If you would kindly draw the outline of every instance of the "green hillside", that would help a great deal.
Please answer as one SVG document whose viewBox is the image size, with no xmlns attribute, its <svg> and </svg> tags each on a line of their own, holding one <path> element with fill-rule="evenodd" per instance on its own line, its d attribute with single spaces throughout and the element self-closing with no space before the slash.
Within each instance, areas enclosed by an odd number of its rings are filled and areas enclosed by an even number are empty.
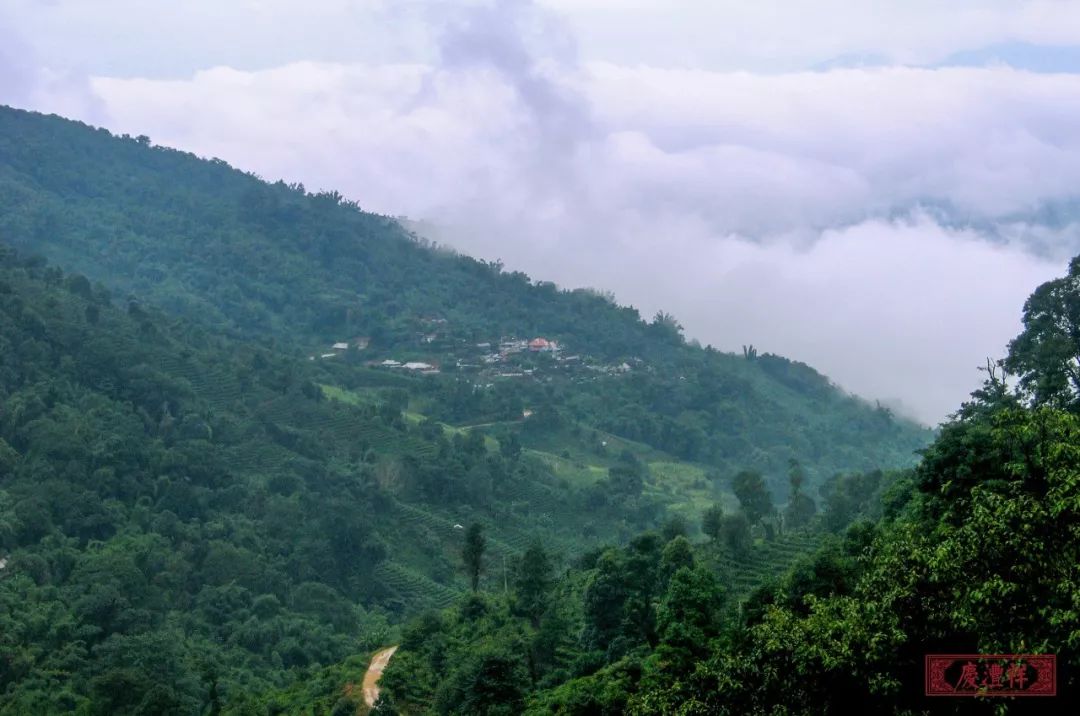
<svg viewBox="0 0 1080 716">
<path fill-rule="evenodd" d="M 699 510 L 717 500 L 733 508 L 737 499 L 698 467 L 637 443 L 563 423 L 557 430 L 533 428 L 527 419 L 465 428 L 437 422 L 410 409 L 407 391 L 383 385 L 383 374 L 306 360 L 223 335 L 133 301 L 121 302 L 90 281 L 4 247 L 0 251 L 0 568 L 0 649 L 17 657 L 0 662 L 1 713 L 53 712 L 118 713 L 183 712 L 215 698 L 238 709 L 253 694 L 288 684 L 392 638 L 399 619 L 423 609 L 451 606 L 468 590 L 459 563 L 463 524 L 485 524 L 487 566 L 480 585 L 493 591 L 513 577 L 522 552 L 541 539 L 556 564 L 680 514 L 694 531 Z M 735 589 L 744 592 L 813 547 L 816 537 L 791 535 L 736 555 L 717 554 Z M 348 370 L 351 389 L 330 385 Z M 162 669 L 174 682 L 155 688 Z"/>
<path fill-rule="evenodd" d="M 736 615 L 724 615 L 730 596 L 715 565 L 703 569 L 700 551 L 681 569 L 653 583 L 652 634 L 621 633 L 631 642 L 584 667 L 578 662 L 547 662 L 551 680 L 512 679 L 520 654 L 507 627 L 490 628 L 468 648 L 479 657 L 428 682 L 453 684 L 459 691 L 451 697 L 479 705 L 512 702 L 526 713 L 732 714 L 765 713 L 820 714 L 873 713 L 1077 713 L 1077 584 L 1080 543 L 1078 425 L 1075 402 L 1068 410 L 1026 405 L 998 384 L 967 406 L 928 453 L 925 461 L 890 492 L 881 519 L 856 525 L 779 580 L 755 591 Z M 1053 683 L 1032 665 L 1035 659 L 990 659 L 978 664 L 979 683 L 965 687 L 953 673 L 948 676 L 949 691 L 985 697 L 950 700 L 924 697 L 926 654 L 1054 654 L 1058 664 Z M 401 680 L 415 661 L 406 651 L 384 677 L 404 712 L 467 713 L 440 699 L 446 691 L 425 692 Z M 1046 699 L 993 699 L 995 689 L 1019 686 L 1034 694 L 1052 684 L 1057 695 Z M 490 684 L 477 676 L 499 659 L 506 659 L 501 696 L 489 700 Z M 590 592 L 606 574 L 594 568 L 579 596 L 588 623 Z M 416 650 L 422 656 L 439 637 L 439 630 L 427 629 Z M 630 565 L 612 568 L 613 577 L 633 585 Z M 995 682 L 992 667 L 1002 667 Z"/>
<path fill-rule="evenodd" d="M 508 593 L 486 592 L 410 622 L 381 681 L 383 692 L 374 713 L 427 714 L 666 714 L 740 716 L 747 714 L 1075 714 L 1080 706 L 1080 613 L 1080 376 L 1080 261 L 1074 258 L 1068 276 L 1042 284 L 1024 305 L 1024 330 L 970 401 L 963 404 L 913 470 L 844 476 L 826 485 L 827 509 L 805 529 L 755 543 L 747 538 L 745 518 L 718 522 L 710 541 L 693 543 L 675 530 L 642 533 L 620 546 L 588 554 L 564 574 L 555 574 L 539 546 L 522 556 Z M 933 679 L 928 654 L 952 663 Z M 1022 379 L 1012 388 L 1001 371 L 1014 370 Z M 792 467 L 793 494 L 803 477 Z M 744 515 L 753 507 L 741 496 Z M 339 681 L 330 691 L 342 698 Z"/>
<path fill-rule="evenodd" d="M 134 302 L 119 302 L 83 277 L 0 248 L 0 644 L 0 671 L 1 713 L 55 712 L 84 707 L 103 714 L 204 701 L 214 682 L 223 700 L 295 679 L 298 674 L 380 643 L 403 614 L 453 603 L 468 584 L 458 565 L 462 523 L 489 524 L 489 555 L 506 563 L 538 537 L 567 556 L 641 528 L 663 512 L 662 501 L 628 494 L 599 522 L 583 508 L 583 486 L 571 486 L 533 453 L 505 454 L 499 442 L 477 431 L 448 428 L 396 408 L 384 387 L 368 388 L 369 401 L 332 400 L 322 385 L 336 377 L 325 366 L 221 335 Z M 164 694 L 151 693 L 157 662 L 138 661 L 155 653 L 178 679 Z"/>
<path fill-rule="evenodd" d="M 566 622 L 554 621 L 547 685 L 619 662 L 623 646 L 598 657 L 598 640 L 565 642 L 587 618 L 570 604 L 584 596 L 599 567 L 658 570 L 663 551 L 683 536 L 698 542 L 696 558 L 724 586 L 733 615 L 758 584 L 777 576 L 872 506 L 894 474 L 875 470 L 910 467 L 931 433 L 844 393 L 807 365 L 751 349 L 739 356 L 687 344 L 675 319 L 663 313 L 650 321 L 588 290 L 570 291 L 427 245 L 385 217 L 368 214 L 340 197 L 262 181 L 225 165 L 62 119 L 0 107 L 0 714 L 290 713 L 292 700 L 321 689 L 318 703 L 354 705 L 355 695 L 331 694 L 361 653 L 412 634 L 400 625 L 428 609 L 480 609 L 499 625 L 540 622 L 537 614 L 500 615 L 538 544 L 552 573 L 565 573 Z M 647 580 L 624 593 L 638 599 L 620 619 L 645 615 L 661 584 Z M 464 568 L 462 546 L 474 527 L 485 541 L 475 574 Z M 505 599 L 497 608 L 469 594 L 472 576 L 479 591 Z"/>
<path fill-rule="evenodd" d="M 453 424 L 494 422 L 545 406 L 562 419 L 648 445 L 681 459 L 714 466 L 726 474 L 748 466 L 765 472 L 780 498 L 788 459 L 799 459 L 815 483 L 839 471 L 914 464 L 914 451 L 929 442 L 929 432 L 835 389 L 827 379 L 803 364 L 748 348 L 744 356 L 687 346 L 675 319 L 663 313 L 650 321 L 588 290 L 568 290 L 428 245 L 388 218 L 367 213 L 335 193 L 309 194 L 300 186 L 267 183 L 224 164 L 59 118 L 0 108 L 0 240 L 105 284 L 118 293 L 228 333 L 318 357 L 334 342 L 360 344 L 344 357 L 359 365 L 388 359 L 430 363 L 441 368 L 437 379 L 401 384 L 427 398 L 426 414 Z M 557 342 L 557 352 L 518 350 L 514 343 L 539 337 Z"/>
</svg>

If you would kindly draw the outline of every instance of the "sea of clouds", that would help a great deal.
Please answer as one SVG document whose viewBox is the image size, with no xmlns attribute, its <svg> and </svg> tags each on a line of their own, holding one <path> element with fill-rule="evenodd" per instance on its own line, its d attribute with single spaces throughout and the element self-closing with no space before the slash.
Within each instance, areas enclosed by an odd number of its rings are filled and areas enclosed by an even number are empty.
<svg viewBox="0 0 1080 716">
<path fill-rule="evenodd" d="M 565 286 L 607 289 L 648 316 L 660 309 L 676 314 L 690 337 L 728 351 L 748 344 L 810 363 L 853 392 L 883 400 L 932 425 L 954 409 L 982 379 L 975 367 L 1004 354 L 1007 341 L 1019 331 L 1023 300 L 1039 283 L 1061 273 L 1071 255 L 1080 251 L 1080 73 L 1023 70 L 999 62 L 971 67 L 934 63 L 952 49 L 939 31 L 906 48 L 921 64 L 904 64 L 904 48 L 886 47 L 885 60 L 825 63 L 824 69 L 794 69 L 779 61 L 763 69 L 738 69 L 722 57 L 690 67 L 665 44 L 643 47 L 635 63 L 632 46 L 600 57 L 582 50 L 581 36 L 598 47 L 617 44 L 589 14 L 603 11 L 602 3 L 587 3 L 571 18 L 555 0 L 544 5 L 511 1 L 460 7 L 414 4 L 403 10 L 376 3 L 365 18 L 376 18 L 417 52 L 395 52 L 385 37 L 368 56 L 307 54 L 245 68 L 243 59 L 160 76 L 64 70 L 8 49 L 1 101 L 71 116 L 229 162 L 265 177 L 336 189 L 371 211 L 425 220 L 432 239 Z M 1028 4 L 1013 13 L 1014 38 L 1065 42 Z M 1000 41 L 1002 17 L 967 4 L 969 42 Z M 814 55 L 814 47 L 792 43 L 786 64 Z M 641 19 L 638 36 L 663 34 Z M 834 37 L 830 52 L 858 46 Z M 638 15 L 647 19 L 656 6 L 643 3 Z M 348 3 L 315 3 L 326 12 Z"/>
</svg>

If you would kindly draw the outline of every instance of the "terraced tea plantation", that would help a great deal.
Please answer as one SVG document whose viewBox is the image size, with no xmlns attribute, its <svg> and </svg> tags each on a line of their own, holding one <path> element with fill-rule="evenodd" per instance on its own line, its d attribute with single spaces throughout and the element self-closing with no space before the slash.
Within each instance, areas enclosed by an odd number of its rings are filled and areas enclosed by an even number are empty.
<svg viewBox="0 0 1080 716">
<path fill-rule="evenodd" d="M 795 565 L 798 560 L 813 553 L 824 539 L 822 533 L 809 531 L 797 531 L 778 536 L 772 541 L 760 540 L 744 554 L 738 556 L 724 546 L 713 544 L 702 546 L 709 564 L 720 576 L 720 580 L 727 590 L 730 603 L 741 601 L 756 587 L 770 579 L 779 576 Z"/>
</svg>

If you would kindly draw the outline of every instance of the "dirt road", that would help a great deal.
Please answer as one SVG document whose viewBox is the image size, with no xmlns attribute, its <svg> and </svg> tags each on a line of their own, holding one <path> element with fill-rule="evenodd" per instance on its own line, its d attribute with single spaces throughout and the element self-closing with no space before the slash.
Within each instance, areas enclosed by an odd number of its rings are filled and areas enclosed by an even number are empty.
<svg viewBox="0 0 1080 716">
<path fill-rule="evenodd" d="M 363 679 L 363 697 L 367 706 L 372 707 L 378 699 L 379 691 L 377 683 L 390 659 L 398 648 L 397 644 L 381 650 L 374 655 Z"/>
</svg>

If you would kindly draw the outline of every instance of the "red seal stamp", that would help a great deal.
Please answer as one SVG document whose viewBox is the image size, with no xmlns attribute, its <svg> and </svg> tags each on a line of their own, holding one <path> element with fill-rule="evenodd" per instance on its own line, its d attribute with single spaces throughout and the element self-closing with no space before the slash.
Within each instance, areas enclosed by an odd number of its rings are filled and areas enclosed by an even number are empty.
<svg viewBox="0 0 1080 716">
<path fill-rule="evenodd" d="M 925 658 L 925 692 L 927 696 L 1056 696 L 1056 655 L 1020 654 L 929 654 Z"/>
</svg>

